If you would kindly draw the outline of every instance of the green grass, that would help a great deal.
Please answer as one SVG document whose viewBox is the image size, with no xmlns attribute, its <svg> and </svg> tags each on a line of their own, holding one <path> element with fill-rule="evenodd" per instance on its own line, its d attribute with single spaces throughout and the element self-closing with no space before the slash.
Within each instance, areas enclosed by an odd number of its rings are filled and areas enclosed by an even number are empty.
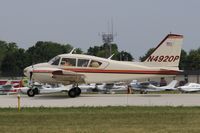
<svg viewBox="0 0 200 133">
<path fill-rule="evenodd" d="M 5 133 L 15 132 L 26 133 L 59 133 L 63 132 L 70 133 L 132 133 L 136 132 L 143 133 L 143 132 L 150 133 L 175 132 L 185 133 L 192 132 L 200 133 L 200 107 L 89 107 L 67 108 L 42 108 L 22 108 L 21 112 L 17 112 L 17 109 L 11 108 L 0 108 L 0 132 Z"/>
</svg>

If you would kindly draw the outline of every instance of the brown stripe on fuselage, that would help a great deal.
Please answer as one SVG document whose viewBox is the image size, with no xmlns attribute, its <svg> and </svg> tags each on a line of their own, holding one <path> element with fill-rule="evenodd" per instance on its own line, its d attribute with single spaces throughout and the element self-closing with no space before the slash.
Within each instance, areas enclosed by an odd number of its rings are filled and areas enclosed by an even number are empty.
<svg viewBox="0 0 200 133">
<path fill-rule="evenodd" d="M 72 68 L 68 68 L 63 70 L 73 71 L 71 72 L 87 73 L 103 73 L 108 74 L 106 73 L 113 74 L 152 74 L 167 75 L 175 75 L 180 73 L 179 71 L 169 70 L 112 70 L 96 69 L 86 69 Z M 34 70 L 33 73 L 51 73 L 55 71 L 45 70 Z"/>
</svg>

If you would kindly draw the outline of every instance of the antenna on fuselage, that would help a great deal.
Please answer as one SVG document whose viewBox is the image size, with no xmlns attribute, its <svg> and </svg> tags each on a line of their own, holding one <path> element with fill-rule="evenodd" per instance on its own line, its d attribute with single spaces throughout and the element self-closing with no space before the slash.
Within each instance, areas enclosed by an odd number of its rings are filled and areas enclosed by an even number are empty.
<svg viewBox="0 0 200 133">
<path fill-rule="evenodd" d="M 116 54 L 113 54 L 107 59 L 111 60 L 111 58 Z"/>
<path fill-rule="evenodd" d="M 74 52 L 76 48 L 73 48 L 70 52 L 69 54 L 73 54 L 73 52 Z"/>
</svg>

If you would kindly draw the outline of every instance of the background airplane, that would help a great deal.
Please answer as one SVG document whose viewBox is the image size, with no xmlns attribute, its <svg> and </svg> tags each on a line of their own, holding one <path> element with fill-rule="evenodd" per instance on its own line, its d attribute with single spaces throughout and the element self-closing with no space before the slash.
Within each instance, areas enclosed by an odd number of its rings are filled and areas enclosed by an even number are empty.
<svg viewBox="0 0 200 133">
<path fill-rule="evenodd" d="M 24 74 L 32 80 L 43 83 L 61 83 L 65 85 L 73 84 L 73 86 L 68 92 L 69 97 L 75 97 L 80 95 L 81 91 L 78 84 L 85 83 L 111 83 L 121 81 L 130 81 L 134 79 L 138 79 L 154 77 L 163 77 L 176 75 L 180 72 L 178 67 L 180 59 L 181 47 L 183 39 L 182 35 L 168 34 L 155 49 L 151 55 L 143 62 L 131 62 L 117 61 L 88 55 L 72 54 L 73 50 L 68 54 L 59 55 L 55 57 L 47 63 L 41 63 L 30 66 L 24 69 Z"/>
<path fill-rule="evenodd" d="M 20 92 L 20 90 L 26 89 L 30 89 L 27 87 L 21 87 L 19 82 L 17 81 L 18 82 L 14 81 L 14 82 L 10 80 L 8 80 L 4 85 L 0 85 L 0 94 L 14 94 Z"/>
<path fill-rule="evenodd" d="M 186 85 L 177 87 L 177 89 L 181 91 L 182 92 L 196 92 L 200 91 L 200 84 L 194 83 L 187 83 Z"/>
<path fill-rule="evenodd" d="M 140 93 L 145 93 L 155 91 L 168 91 L 177 90 L 177 88 L 175 88 L 176 85 L 178 81 L 176 80 L 172 80 L 174 81 L 170 81 L 172 82 L 168 84 L 169 85 L 158 87 L 160 86 L 156 86 L 152 84 L 150 83 L 152 82 L 146 82 L 136 83 L 132 83 L 130 84 L 133 89 L 134 90 L 142 92 Z"/>
</svg>

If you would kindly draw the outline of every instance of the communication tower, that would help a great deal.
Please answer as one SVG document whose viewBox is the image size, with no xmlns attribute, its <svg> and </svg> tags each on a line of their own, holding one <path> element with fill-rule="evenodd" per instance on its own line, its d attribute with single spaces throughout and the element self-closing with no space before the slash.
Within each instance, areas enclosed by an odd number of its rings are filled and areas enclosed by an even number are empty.
<svg viewBox="0 0 200 133">
<path fill-rule="evenodd" d="M 104 44 L 105 43 L 109 45 L 110 46 L 110 50 L 109 48 L 110 52 L 109 53 L 111 57 L 112 53 L 112 44 L 111 44 L 114 40 L 113 27 L 113 20 L 111 20 L 111 31 L 110 28 L 109 24 L 110 25 L 108 22 L 108 31 L 107 33 L 105 32 L 103 32 L 101 36 L 102 36 L 102 40 Z"/>
</svg>

